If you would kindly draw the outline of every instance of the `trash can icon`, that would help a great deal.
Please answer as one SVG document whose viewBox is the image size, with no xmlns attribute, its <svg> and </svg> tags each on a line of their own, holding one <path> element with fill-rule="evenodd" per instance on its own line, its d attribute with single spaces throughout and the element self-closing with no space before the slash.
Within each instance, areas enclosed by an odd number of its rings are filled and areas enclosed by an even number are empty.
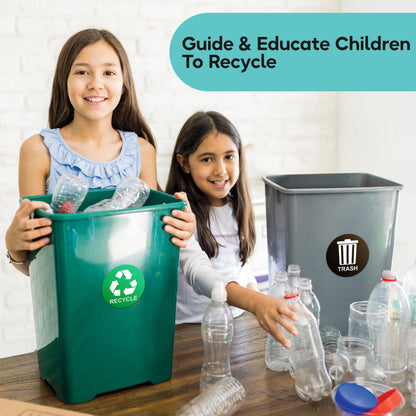
<svg viewBox="0 0 416 416">
<path fill-rule="evenodd" d="M 276 175 L 264 177 L 266 200 L 266 213 L 269 268 L 269 282 L 278 270 L 286 270 L 289 263 L 300 264 L 303 275 L 312 278 L 314 290 L 321 304 L 321 325 L 334 325 L 344 333 L 347 331 L 349 306 L 354 301 L 366 300 L 379 280 L 383 270 L 391 267 L 399 195 L 402 185 L 374 175 L 363 173 L 336 173 L 334 174 L 318 174 Z"/>
<path fill-rule="evenodd" d="M 338 246 L 339 264 L 342 265 L 356 265 L 357 250 L 358 240 L 345 239 L 345 240 L 337 242 Z"/>
<path fill-rule="evenodd" d="M 162 216 L 170 214 L 172 209 L 182 209 L 185 203 L 170 195 L 152 190 L 144 207 L 100 212 L 81 212 L 88 206 L 112 197 L 114 189 L 89 191 L 79 212 L 74 214 L 51 214 L 39 209 L 35 214 L 51 218 L 53 231 L 49 245 L 31 253 L 30 273 L 40 375 L 51 385 L 60 399 L 67 403 L 76 403 L 91 400 L 98 394 L 120 389 L 147 382 L 155 384 L 171 378 L 176 304 L 179 248 L 171 243 L 169 234 L 163 230 Z M 41 195 L 28 198 L 50 202 L 52 195 Z"/>
</svg>

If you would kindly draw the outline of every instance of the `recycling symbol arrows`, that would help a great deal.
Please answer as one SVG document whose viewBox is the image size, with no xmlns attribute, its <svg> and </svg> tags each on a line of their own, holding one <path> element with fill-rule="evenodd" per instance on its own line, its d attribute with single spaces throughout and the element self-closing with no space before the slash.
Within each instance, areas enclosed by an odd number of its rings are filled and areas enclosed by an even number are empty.
<svg viewBox="0 0 416 416">
<path fill-rule="evenodd" d="M 126 280 L 130 280 L 130 287 L 126 287 L 123 291 L 124 295 L 129 295 L 133 294 L 135 290 L 137 285 L 137 281 L 135 280 L 131 280 L 132 276 L 132 274 L 127 268 L 126 270 L 122 270 L 117 272 L 114 276 L 118 278 L 116 279 L 120 279 L 124 276 Z M 116 296 L 120 296 L 121 294 L 121 289 L 118 289 L 119 285 L 119 280 L 113 280 L 111 283 L 110 288 L 111 292 Z"/>
<path fill-rule="evenodd" d="M 122 265 L 114 268 L 106 275 L 102 285 L 102 292 L 105 302 L 109 305 L 115 308 L 126 308 L 136 303 L 142 295 L 144 291 L 145 281 L 143 274 L 137 267 L 130 265 Z"/>
</svg>

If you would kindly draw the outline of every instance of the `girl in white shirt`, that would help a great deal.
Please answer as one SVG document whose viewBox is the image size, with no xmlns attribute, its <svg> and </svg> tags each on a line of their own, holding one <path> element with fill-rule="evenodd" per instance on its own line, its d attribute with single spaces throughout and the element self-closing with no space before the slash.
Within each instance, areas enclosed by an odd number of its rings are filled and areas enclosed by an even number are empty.
<svg viewBox="0 0 416 416">
<path fill-rule="evenodd" d="M 237 307 L 232 310 L 235 317 L 245 309 L 255 314 L 261 326 L 289 348 L 290 344 L 280 331 L 275 323 L 279 323 L 296 336 L 296 330 L 286 317 L 296 321 L 296 315 L 289 309 L 284 301 L 263 294 L 257 291 L 257 283 L 247 264 L 247 260 L 253 252 L 256 237 L 253 211 L 248 189 L 243 149 L 238 132 L 229 120 L 219 113 L 211 112 L 197 112 L 186 121 L 179 134 L 174 149 L 166 191 L 172 194 L 178 190 L 183 190 L 187 194 L 193 211 L 196 217 L 197 229 L 194 240 L 190 240 L 187 248 L 181 250 L 176 323 L 200 322 L 209 300 L 214 281 L 220 279 L 226 281 L 227 300 L 230 305 Z"/>
</svg>

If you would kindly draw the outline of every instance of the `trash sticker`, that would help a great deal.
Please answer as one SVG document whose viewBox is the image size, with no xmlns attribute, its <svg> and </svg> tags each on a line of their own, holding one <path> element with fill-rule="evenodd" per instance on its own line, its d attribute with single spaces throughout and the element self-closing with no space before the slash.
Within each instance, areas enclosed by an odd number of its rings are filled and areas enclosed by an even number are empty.
<svg viewBox="0 0 416 416">
<path fill-rule="evenodd" d="M 365 241 L 359 236 L 352 234 L 345 234 L 339 236 L 332 241 L 327 249 L 326 258 L 327 263 L 332 272 L 341 277 L 351 277 L 357 275 L 366 267 L 369 257 L 369 250 Z"/>
</svg>

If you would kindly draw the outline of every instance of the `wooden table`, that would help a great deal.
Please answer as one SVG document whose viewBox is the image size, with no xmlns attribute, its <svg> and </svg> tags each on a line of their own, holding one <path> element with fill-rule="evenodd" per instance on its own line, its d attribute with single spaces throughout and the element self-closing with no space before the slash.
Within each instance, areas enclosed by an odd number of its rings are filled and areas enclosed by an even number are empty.
<svg viewBox="0 0 416 416">
<path fill-rule="evenodd" d="M 199 378 L 203 355 L 200 324 L 184 324 L 176 326 L 172 377 L 169 381 L 155 385 L 145 384 L 115 392 L 100 395 L 90 402 L 68 405 L 60 401 L 46 382 L 40 379 L 36 353 L 32 353 L 6 358 L 0 360 L 0 397 L 46 405 L 98 415 L 127 416 L 160 416 L 175 415 L 178 409 L 193 398 L 199 393 Z M 276 373 L 266 368 L 264 361 L 266 334 L 258 325 L 256 319 L 247 312 L 235 320 L 235 335 L 232 350 L 232 373 L 245 387 L 247 397 L 243 406 L 235 415 L 260 416 L 278 415 L 283 416 L 331 416 L 337 413 L 329 396 L 319 402 L 305 402 L 299 399 L 294 389 L 294 382 L 288 373 Z M 409 406 L 407 393 L 406 397 L 407 403 L 400 416 L 416 415 L 416 410 Z"/>
</svg>

